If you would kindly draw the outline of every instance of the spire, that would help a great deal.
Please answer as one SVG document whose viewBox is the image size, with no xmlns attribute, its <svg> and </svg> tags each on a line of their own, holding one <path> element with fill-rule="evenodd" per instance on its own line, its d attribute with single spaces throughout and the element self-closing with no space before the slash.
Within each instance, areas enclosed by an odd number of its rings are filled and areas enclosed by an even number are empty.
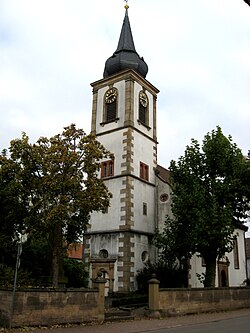
<svg viewBox="0 0 250 333">
<path fill-rule="evenodd" d="M 124 50 L 129 51 L 136 52 L 133 39 L 130 23 L 128 15 L 128 10 L 126 7 L 126 10 L 122 28 L 121 31 L 119 40 L 117 48 L 118 49 L 114 52 L 117 53 Z"/>
<path fill-rule="evenodd" d="M 133 39 L 128 13 L 128 9 L 129 7 L 126 0 L 125 10 L 125 14 L 118 44 L 117 48 L 113 55 L 109 58 L 107 60 L 105 64 L 104 75 L 103 73 L 104 78 L 108 77 L 123 70 L 128 69 L 133 69 L 138 72 L 141 76 L 146 77 L 148 71 L 148 67 L 144 59 L 140 57 L 136 51 Z"/>
</svg>

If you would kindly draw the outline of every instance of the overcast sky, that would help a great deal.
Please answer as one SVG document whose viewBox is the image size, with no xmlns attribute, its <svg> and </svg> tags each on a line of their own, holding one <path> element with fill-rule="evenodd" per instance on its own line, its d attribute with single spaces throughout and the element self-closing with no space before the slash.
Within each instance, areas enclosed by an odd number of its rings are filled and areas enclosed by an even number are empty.
<svg viewBox="0 0 250 333">
<path fill-rule="evenodd" d="M 192 138 L 202 141 L 204 135 L 220 125 L 225 135 L 231 134 L 238 147 L 246 154 L 250 148 L 250 124 L 249 119 L 250 101 L 250 8 L 241 0 L 130 0 L 129 16 L 136 49 L 139 54 L 143 56 L 149 67 L 147 79 L 160 90 L 158 97 L 158 163 L 168 168 L 170 159 L 177 160 L 182 154 Z M 33 142 L 41 136 L 51 136 L 61 132 L 64 126 L 74 123 L 89 133 L 91 120 L 92 94 L 90 83 L 102 78 L 105 61 L 116 49 L 124 16 L 124 0 L 0 0 L 0 150 L 9 146 L 10 140 L 21 136 L 22 131 L 26 132 Z"/>
</svg>

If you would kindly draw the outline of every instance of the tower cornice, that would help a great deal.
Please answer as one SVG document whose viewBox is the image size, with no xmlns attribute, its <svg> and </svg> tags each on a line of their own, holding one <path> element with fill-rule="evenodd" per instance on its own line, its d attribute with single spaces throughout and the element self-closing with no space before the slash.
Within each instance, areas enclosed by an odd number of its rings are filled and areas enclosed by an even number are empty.
<svg viewBox="0 0 250 333">
<path fill-rule="evenodd" d="M 127 69 L 106 78 L 101 79 L 90 84 L 93 88 L 93 92 L 94 91 L 109 85 L 109 84 L 113 84 L 122 80 L 132 80 L 136 81 L 142 86 L 155 96 L 160 92 L 158 89 L 134 70 L 132 69 Z"/>
<path fill-rule="evenodd" d="M 102 132 L 97 134 L 93 132 L 91 132 L 97 136 L 95 137 L 101 137 L 101 136 L 109 134 L 114 132 L 123 131 L 128 128 L 130 128 L 137 132 L 141 135 L 148 139 L 156 144 L 158 144 L 158 141 L 150 136 L 144 133 L 134 126 L 129 125 L 127 126 L 122 126 L 118 128 L 113 129 Z"/>
</svg>

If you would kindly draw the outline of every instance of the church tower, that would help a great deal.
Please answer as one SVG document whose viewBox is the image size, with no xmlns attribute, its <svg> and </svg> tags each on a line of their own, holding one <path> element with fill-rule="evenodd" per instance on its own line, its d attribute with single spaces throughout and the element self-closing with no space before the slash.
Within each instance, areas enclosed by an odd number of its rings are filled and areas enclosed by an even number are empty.
<svg viewBox="0 0 250 333">
<path fill-rule="evenodd" d="M 135 277 L 137 272 L 149 258 L 154 262 L 155 252 L 152 241 L 156 225 L 156 211 L 155 207 L 156 185 L 155 172 L 157 165 L 156 103 L 158 90 L 146 78 L 148 67 L 143 58 L 136 52 L 128 15 L 128 5 L 126 5 L 124 19 L 117 48 L 111 57 L 106 60 L 103 78 L 91 84 L 93 91 L 92 118 L 91 131 L 96 135 L 98 140 L 114 155 L 113 159 L 103 161 L 101 166 L 100 175 L 113 196 L 108 209 L 105 213 L 98 212 L 91 215 L 90 227 L 88 231 L 89 243 L 86 247 L 89 253 L 92 279 L 96 277 L 98 271 L 102 271 L 104 277 L 108 278 L 107 291 L 121 291 L 125 292 L 135 290 L 137 286 Z"/>
</svg>

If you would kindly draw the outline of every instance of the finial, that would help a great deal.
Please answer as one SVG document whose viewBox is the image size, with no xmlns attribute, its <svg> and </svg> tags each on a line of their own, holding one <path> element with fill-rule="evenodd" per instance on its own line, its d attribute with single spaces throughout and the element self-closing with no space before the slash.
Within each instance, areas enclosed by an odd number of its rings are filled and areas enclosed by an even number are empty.
<svg viewBox="0 0 250 333">
<path fill-rule="evenodd" d="M 123 0 L 127 3 L 126 4 L 124 7 L 127 11 L 129 9 L 128 0 Z"/>
</svg>

